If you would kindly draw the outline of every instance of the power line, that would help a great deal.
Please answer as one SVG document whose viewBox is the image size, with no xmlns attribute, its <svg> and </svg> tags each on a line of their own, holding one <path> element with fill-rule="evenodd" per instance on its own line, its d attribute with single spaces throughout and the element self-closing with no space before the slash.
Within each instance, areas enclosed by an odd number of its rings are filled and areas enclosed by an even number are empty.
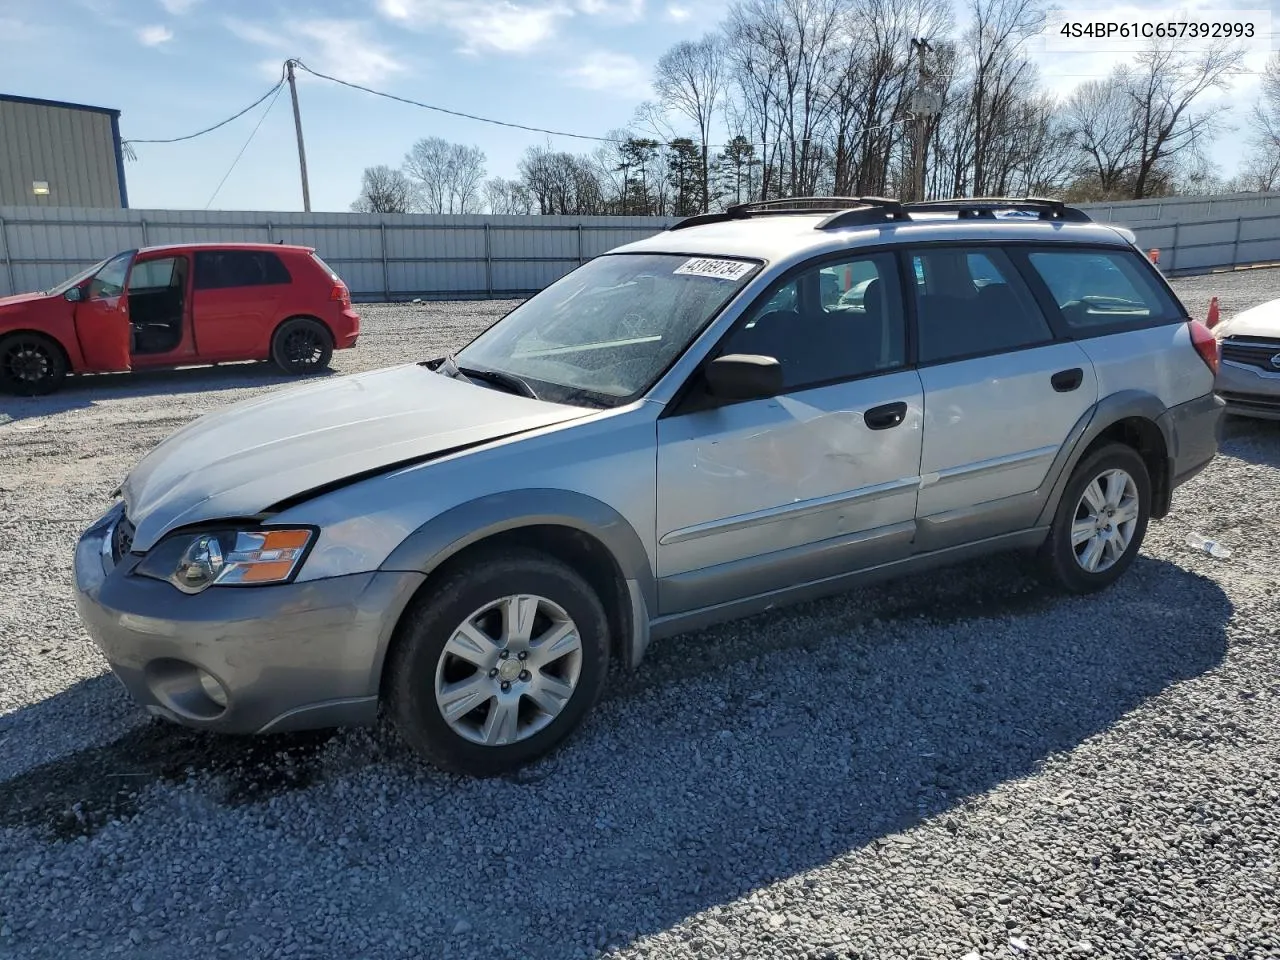
<svg viewBox="0 0 1280 960">
<path fill-rule="evenodd" d="M 297 67 L 317 77 L 380 97 L 397 101 L 429 110 L 486 123 L 538 133 L 606 143 L 621 142 L 611 138 L 554 130 L 487 118 L 418 101 L 385 92 L 327 75 L 314 70 L 301 61 L 294 60 Z"/>
<path fill-rule="evenodd" d="M 162 144 L 181 142 L 197 138 L 220 128 L 248 113 L 268 98 L 277 93 L 284 82 L 283 72 L 281 78 L 258 99 L 233 115 L 211 126 L 192 134 L 179 137 L 163 139 L 129 139 L 122 142 L 124 146 L 137 143 Z"/>
<path fill-rule="evenodd" d="M 343 86 L 362 91 L 377 96 L 426 109 L 480 122 L 533 132 L 610 144 L 626 143 L 632 140 L 654 139 L 639 137 L 622 139 L 554 130 L 489 118 L 430 104 L 399 96 L 324 74 L 309 67 L 300 60 L 294 60 L 296 67 L 319 78 L 325 79 Z M 859 130 L 853 133 L 873 132 L 909 122 L 906 118 Z M 790 139 L 765 143 L 754 143 L 753 146 L 772 146 L 791 143 Z M 708 148 L 729 146 L 731 144 L 707 144 Z M 666 147 L 672 144 L 654 140 Z"/>
<path fill-rule="evenodd" d="M 231 165 L 218 184 L 205 206 L 207 210 L 235 168 L 270 112 L 283 89 L 283 82 L 275 87 L 275 94 L 270 101 L 247 139 L 236 156 Z"/>
</svg>

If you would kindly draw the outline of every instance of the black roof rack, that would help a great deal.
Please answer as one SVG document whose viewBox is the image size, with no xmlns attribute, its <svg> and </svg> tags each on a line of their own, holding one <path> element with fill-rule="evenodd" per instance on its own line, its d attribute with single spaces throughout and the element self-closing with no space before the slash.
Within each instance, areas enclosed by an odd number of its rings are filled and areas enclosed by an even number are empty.
<svg viewBox="0 0 1280 960">
<path fill-rule="evenodd" d="M 896 212 L 902 207 L 899 201 L 875 197 L 833 197 L 800 197 L 748 202 L 729 206 L 724 212 L 694 215 L 683 219 L 672 225 L 669 229 L 676 230 L 699 225 L 745 219 L 755 216 L 808 214 L 821 213 L 838 214 L 871 209 L 892 210 Z M 881 221 L 887 219 L 882 212 L 877 219 Z M 905 219 L 905 216 L 893 216 L 888 219 Z"/>
<path fill-rule="evenodd" d="M 960 198 L 905 202 L 881 197 L 866 196 L 862 197 L 802 197 L 750 202 L 732 205 L 723 212 L 702 214 L 681 219 L 668 229 L 675 230 L 706 224 L 745 219 L 757 216 L 829 213 L 814 229 L 826 230 L 910 220 L 912 213 L 956 213 L 959 219 L 995 219 L 997 211 L 1033 211 L 1040 220 L 1083 223 L 1093 222 L 1085 212 L 1052 198 L 1026 197 L 1017 198 L 995 197 Z"/>
<path fill-rule="evenodd" d="M 1037 197 L 974 197 L 919 201 L 903 204 L 907 212 L 956 212 L 959 219 L 979 218 L 984 219 L 994 219 L 997 211 L 1017 210 L 1035 212 L 1041 220 L 1085 223 L 1093 221 L 1084 211 L 1066 205 L 1062 200 Z"/>
</svg>

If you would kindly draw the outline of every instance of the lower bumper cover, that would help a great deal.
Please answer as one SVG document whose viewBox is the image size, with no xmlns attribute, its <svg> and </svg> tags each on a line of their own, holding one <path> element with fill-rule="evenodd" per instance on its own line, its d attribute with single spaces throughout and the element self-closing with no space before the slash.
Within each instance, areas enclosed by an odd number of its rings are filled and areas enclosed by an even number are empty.
<svg viewBox="0 0 1280 960">
<path fill-rule="evenodd" d="M 294 730 L 371 723 L 376 717 L 381 665 L 396 621 L 424 577 L 417 573 L 378 572 L 274 586 L 240 588 L 213 587 L 195 596 L 184 595 L 166 583 L 130 574 L 133 564 L 128 558 L 113 568 L 102 546 L 113 524 L 99 522 L 81 537 L 75 556 L 75 594 L 78 611 L 86 629 L 132 697 L 152 712 L 188 726 L 233 733 Z M 225 707 L 201 692 L 200 670 L 218 682 Z"/>
</svg>

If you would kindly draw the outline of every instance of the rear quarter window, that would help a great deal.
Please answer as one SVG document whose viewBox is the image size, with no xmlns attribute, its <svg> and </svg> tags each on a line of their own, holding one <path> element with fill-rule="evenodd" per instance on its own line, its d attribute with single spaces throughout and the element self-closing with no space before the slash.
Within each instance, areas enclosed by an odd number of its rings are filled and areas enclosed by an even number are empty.
<svg viewBox="0 0 1280 960">
<path fill-rule="evenodd" d="M 1043 281 L 1071 332 L 1088 334 L 1121 331 L 1180 321 L 1183 314 L 1176 302 L 1150 272 L 1138 253 L 1130 250 L 1063 249 L 1034 251 L 1027 254 L 1028 261 L 1035 274 Z"/>
<path fill-rule="evenodd" d="M 195 284 L 197 289 L 216 289 L 287 284 L 291 282 L 291 276 L 278 255 L 268 251 L 240 250 L 211 250 L 196 253 Z"/>
</svg>

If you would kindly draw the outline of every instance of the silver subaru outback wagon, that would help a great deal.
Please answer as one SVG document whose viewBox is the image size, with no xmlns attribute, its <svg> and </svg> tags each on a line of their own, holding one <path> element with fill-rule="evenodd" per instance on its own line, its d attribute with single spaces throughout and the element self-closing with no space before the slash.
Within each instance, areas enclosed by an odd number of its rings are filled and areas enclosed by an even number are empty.
<svg viewBox="0 0 1280 960">
<path fill-rule="evenodd" d="M 80 617 L 130 694 L 154 714 L 198 728 L 244 733 L 373 723 L 383 705 L 409 743 L 443 767 L 480 775 L 503 772 L 547 753 L 576 728 L 600 695 L 612 662 L 637 666 L 650 640 L 872 580 L 1008 549 L 1037 553 L 1048 576 L 1075 593 L 1108 587 L 1134 562 L 1149 520 L 1167 515 L 1172 491 L 1214 458 L 1223 405 L 1213 392 L 1219 347 L 1122 231 L 1051 200 L 964 200 L 903 204 L 871 197 L 749 204 L 698 217 L 589 261 L 503 317 L 456 354 L 280 391 L 204 416 L 163 441 L 126 477 L 115 504 L 81 536 L 74 563 Z"/>
</svg>

